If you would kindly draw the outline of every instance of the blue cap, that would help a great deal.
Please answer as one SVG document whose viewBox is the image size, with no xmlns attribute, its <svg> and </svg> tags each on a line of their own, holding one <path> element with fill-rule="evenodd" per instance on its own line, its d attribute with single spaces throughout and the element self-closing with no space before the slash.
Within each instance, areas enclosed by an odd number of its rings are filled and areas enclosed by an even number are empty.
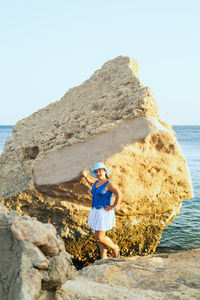
<svg viewBox="0 0 200 300">
<path fill-rule="evenodd" d="M 100 162 L 99 162 L 95 164 L 94 168 L 90 171 L 90 175 L 95 178 L 97 178 L 95 174 L 95 170 L 102 168 L 106 170 L 106 171 L 108 178 L 111 174 L 110 170 L 109 170 L 106 168 L 104 163 Z"/>
</svg>

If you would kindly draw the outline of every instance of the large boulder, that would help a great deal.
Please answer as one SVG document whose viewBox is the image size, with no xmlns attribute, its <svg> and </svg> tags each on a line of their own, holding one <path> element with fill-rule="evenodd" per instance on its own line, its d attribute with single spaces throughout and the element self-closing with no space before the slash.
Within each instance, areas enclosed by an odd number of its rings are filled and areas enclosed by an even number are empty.
<svg viewBox="0 0 200 300">
<path fill-rule="evenodd" d="M 46 224 L 37 224 L 37 228 L 35 228 L 36 220 L 32 219 L 29 217 L 20 217 L 17 212 L 9 211 L 0 203 L 0 299 L 3 300 L 36 300 L 48 300 L 55 299 L 55 291 L 60 288 L 62 284 L 68 280 L 75 279 L 77 272 L 71 261 L 70 256 L 65 250 L 63 241 L 53 233 L 49 228 L 49 233 Z M 46 239 L 41 239 L 43 242 L 38 245 L 38 241 L 42 235 L 41 231 L 44 227 L 44 232 L 43 236 L 51 236 L 52 240 L 57 240 L 59 244 L 59 249 L 58 253 L 53 253 L 54 245 L 52 247 L 52 251 L 50 251 L 51 246 L 48 243 L 48 249 L 51 253 L 51 257 L 46 254 Z M 20 226 L 22 223 L 30 229 L 30 235 L 19 236 Z M 37 241 L 32 238 L 37 233 L 38 237 Z"/>
<path fill-rule="evenodd" d="M 40 221 L 49 221 L 56 226 L 60 234 L 65 237 L 67 250 L 78 259 L 88 259 L 84 251 L 88 252 L 86 245 L 91 248 L 93 242 L 89 228 L 86 224 L 91 205 L 90 188 L 85 179 L 79 176 L 81 168 L 90 168 L 98 161 L 103 161 L 111 171 L 111 178 L 119 188 L 122 193 L 121 205 L 116 212 L 117 220 L 117 228 L 109 234 L 120 244 L 122 254 L 126 255 L 150 253 L 154 251 L 161 237 L 162 231 L 171 222 L 178 213 L 182 201 L 189 199 L 193 196 L 191 181 L 186 162 L 171 126 L 161 121 L 157 112 L 158 107 L 149 87 L 143 87 L 138 78 L 138 67 L 136 62 L 127 57 L 120 56 L 106 63 L 81 85 L 69 90 L 62 99 L 40 110 L 29 117 L 18 122 L 13 129 L 13 134 L 8 140 L 0 159 L 0 174 L 1 178 L 0 199 L 9 209 L 14 209 L 24 215 L 36 216 Z M 96 256 L 94 249 L 89 255 Z"/>
<path fill-rule="evenodd" d="M 100 261 L 95 262 L 91 267 L 82 268 L 76 280 L 66 281 L 56 293 L 56 300 L 68 300 L 79 299 L 90 300 L 111 299 L 120 300 L 124 299 L 153 300 L 184 300 L 193 299 L 199 300 L 200 278 L 199 267 L 200 269 L 200 249 L 186 251 L 182 251 L 178 253 L 156 254 L 143 257 L 133 257 L 126 259 L 116 259 Z"/>
</svg>

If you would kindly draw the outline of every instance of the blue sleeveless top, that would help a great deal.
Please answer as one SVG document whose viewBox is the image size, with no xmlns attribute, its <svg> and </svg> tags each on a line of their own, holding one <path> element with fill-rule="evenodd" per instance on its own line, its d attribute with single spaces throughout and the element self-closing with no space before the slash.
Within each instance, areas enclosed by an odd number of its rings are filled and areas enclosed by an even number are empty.
<svg viewBox="0 0 200 300">
<path fill-rule="evenodd" d="M 96 183 L 99 181 L 96 181 L 92 187 L 91 191 L 92 195 L 92 208 L 94 208 L 99 209 L 108 205 L 111 205 L 113 194 L 111 191 L 106 190 L 106 188 L 105 188 L 109 181 L 109 180 L 98 187 L 96 187 Z"/>
</svg>

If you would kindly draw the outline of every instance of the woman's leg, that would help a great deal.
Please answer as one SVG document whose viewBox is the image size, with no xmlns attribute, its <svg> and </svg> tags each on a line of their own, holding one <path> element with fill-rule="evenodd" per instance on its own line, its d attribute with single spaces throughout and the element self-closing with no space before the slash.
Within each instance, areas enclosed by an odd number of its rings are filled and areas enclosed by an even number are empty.
<svg viewBox="0 0 200 300">
<path fill-rule="evenodd" d="M 100 251 L 101 259 L 107 259 L 108 258 L 107 253 L 107 248 L 104 244 L 99 242 L 98 244 L 99 246 Z"/>
<path fill-rule="evenodd" d="M 113 257 L 118 257 L 119 255 L 119 251 L 118 246 L 114 244 L 112 240 L 107 236 L 104 234 L 107 232 L 103 231 L 95 231 L 95 238 L 97 242 L 104 244 L 104 246 L 105 246 L 112 249 L 113 253 Z"/>
<path fill-rule="evenodd" d="M 101 259 L 105 259 L 108 258 L 107 255 L 107 248 L 104 244 L 100 242 L 98 238 L 98 234 L 96 230 L 95 232 L 95 240 L 97 241 L 100 251 Z"/>
</svg>

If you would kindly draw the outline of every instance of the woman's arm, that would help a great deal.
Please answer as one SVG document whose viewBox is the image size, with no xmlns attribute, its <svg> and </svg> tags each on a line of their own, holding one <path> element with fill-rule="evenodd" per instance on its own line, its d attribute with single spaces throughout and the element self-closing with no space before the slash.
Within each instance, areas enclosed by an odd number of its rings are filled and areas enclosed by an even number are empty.
<svg viewBox="0 0 200 300">
<path fill-rule="evenodd" d="M 121 196 L 121 192 L 119 190 L 113 183 L 114 182 L 109 182 L 106 187 L 107 189 L 108 190 L 112 192 L 112 194 L 113 192 L 115 196 L 115 200 L 113 204 L 105 207 L 105 210 L 108 211 L 115 209 L 118 205 L 120 201 Z"/>
<path fill-rule="evenodd" d="M 85 178 L 90 185 L 90 186 L 94 186 L 92 185 L 98 180 L 94 178 L 90 175 L 90 171 L 86 169 L 83 169 L 81 172 L 81 174 L 84 178 L 85 176 Z"/>
</svg>

